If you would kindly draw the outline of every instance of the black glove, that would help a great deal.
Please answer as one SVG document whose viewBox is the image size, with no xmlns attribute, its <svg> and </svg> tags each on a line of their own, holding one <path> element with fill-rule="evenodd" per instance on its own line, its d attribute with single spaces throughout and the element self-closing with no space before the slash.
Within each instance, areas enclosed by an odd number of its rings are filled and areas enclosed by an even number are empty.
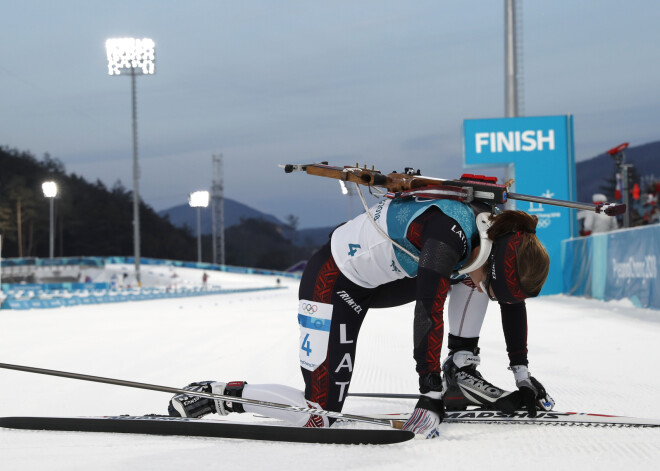
<svg viewBox="0 0 660 471">
<path fill-rule="evenodd" d="M 526 409 L 530 417 L 536 417 L 537 413 L 537 407 L 542 410 L 548 411 L 553 409 L 555 402 L 540 382 L 530 375 L 527 366 L 523 365 L 517 365 L 510 368 L 514 373 L 516 384 L 519 389 L 521 403 L 523 408 Z"/>
</svg>

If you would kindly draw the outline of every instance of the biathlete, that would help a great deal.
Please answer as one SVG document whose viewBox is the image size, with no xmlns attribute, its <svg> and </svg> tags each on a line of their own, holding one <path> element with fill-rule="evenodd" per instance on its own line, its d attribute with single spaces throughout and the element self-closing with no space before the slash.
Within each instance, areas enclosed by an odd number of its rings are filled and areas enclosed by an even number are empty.
<svg viewBox="0 0 660 471">
<path fill-rule="evenodd" d="M 447 199 L 409 199 L 384 199 L 364 213 L 335 229 L 328 243 L 312 256 L 303 273 L 299 289 L 300 364 L 305 384 L 305 392 L 282 385 L 258 385 L 236 382 L 204 381 L 190 384 L 186 389 L 341 412 L 350 385 L 359 331 L 369 308 L 394 307 L 414 301 L 413 354 L 419 379 L 420 398 L 404 428 L 431 438 L 436 436 L 446 408 L 452 410 L 474 405 L 511 412 L 524 406 L 533 417 L 538 407 L 548 410 L 555 405 L 541 384 L 529 374 L 527 354 L 527 319 L 525 299 L 539 294 L 548 274 L 550 258 L 535 234 L 537 218 L 520 211 L 504 211 L 496 216 L 486 204 L 469 204 Z M 477 369 L 479 362 L 479 335 L 489 300 L 499 302 L 507 351 L 518 390 L 513 392 L 500 389 L 484 379 Z M 313 427 L 329 426 L 334 419 L 180 394 L 170 400 L 169 413 L 174 416 L 199 417 L 210 413 L 251 412 L 285 420 L 294 425 Z M 444 333 L 443 315 L 448 298 L 448 356 L 442 364 L 440 360 Z"/>
</svg>

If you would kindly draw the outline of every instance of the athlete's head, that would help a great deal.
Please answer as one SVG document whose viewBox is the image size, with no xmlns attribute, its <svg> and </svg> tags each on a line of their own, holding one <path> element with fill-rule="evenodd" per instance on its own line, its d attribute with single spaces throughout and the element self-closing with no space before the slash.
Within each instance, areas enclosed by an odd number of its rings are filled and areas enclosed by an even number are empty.
<svg viewBox="0 0 660 471">
<path fill-rule="evenodd" d="M 539 219 L 522 211 L 506 211 L 493 217 L 491 225 L 487 232 L 488 238 L 493 241 L 490 255 L 484 267 L 486 271 L 482 286 L 486 293 L 491 299 L 506 303 L 517 303 L 529 297 L 534 297 L 538 295 L 548 275 L 550 261 L 547 252 L 536 235 L 536 227 Z"/>
</svg>

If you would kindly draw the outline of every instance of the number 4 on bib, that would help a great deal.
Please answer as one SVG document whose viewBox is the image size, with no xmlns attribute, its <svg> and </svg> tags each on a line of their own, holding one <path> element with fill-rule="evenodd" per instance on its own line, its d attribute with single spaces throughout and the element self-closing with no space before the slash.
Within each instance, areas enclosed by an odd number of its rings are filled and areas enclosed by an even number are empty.
<svg viewBox="0 0 660 471">
<path fill-rule="evenodd" d="M 307 356 L 310 356 L 312 350 L 311 349 L 309 338 L 309 334 L 306 334 L 302 343 L 301 348 L 302 351 L 306 352 Z"/>
</svg>

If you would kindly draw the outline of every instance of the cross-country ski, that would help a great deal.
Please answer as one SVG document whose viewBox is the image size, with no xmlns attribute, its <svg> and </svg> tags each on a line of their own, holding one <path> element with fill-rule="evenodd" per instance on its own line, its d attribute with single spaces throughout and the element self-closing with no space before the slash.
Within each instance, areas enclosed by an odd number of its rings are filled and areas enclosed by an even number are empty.
<svg viewBox="0 0 660 471">
<path fill-rule="evenodd" d="M 281 442 L 352 445 L 383 445 L 403 442 L 414 438 L 414 433 L 400 430 L 323 428 L 306 428 L 267 424 L 234 423 L 225 421 L 197 419 L 151 415 L 147 416 L 69 417 L 0 417 L 0 427 L 9 429 L 101 433 L 117 433 L 150 435 L 215 438 Z"/>
<path fill-rule="evenodd" d="M 444 418 L 443 423 L 456 424 L 509 424 L 540 425 L 581 426 L 612 427 L 660 427 L 660 419 L 629 417 L 595 413 L 552 411 L 539 411 L 535 417 L 531 417 L 527 411 L 518 411 L 510 413 L 490 410 L 475 409 L 462 411 L 447 411 Z M 408 412 L 398 414 L 375 414 L 370 416 L 377 419 L 385 419 L 395 421 L 405 421 L 411 416 Z"/>
</svg>

